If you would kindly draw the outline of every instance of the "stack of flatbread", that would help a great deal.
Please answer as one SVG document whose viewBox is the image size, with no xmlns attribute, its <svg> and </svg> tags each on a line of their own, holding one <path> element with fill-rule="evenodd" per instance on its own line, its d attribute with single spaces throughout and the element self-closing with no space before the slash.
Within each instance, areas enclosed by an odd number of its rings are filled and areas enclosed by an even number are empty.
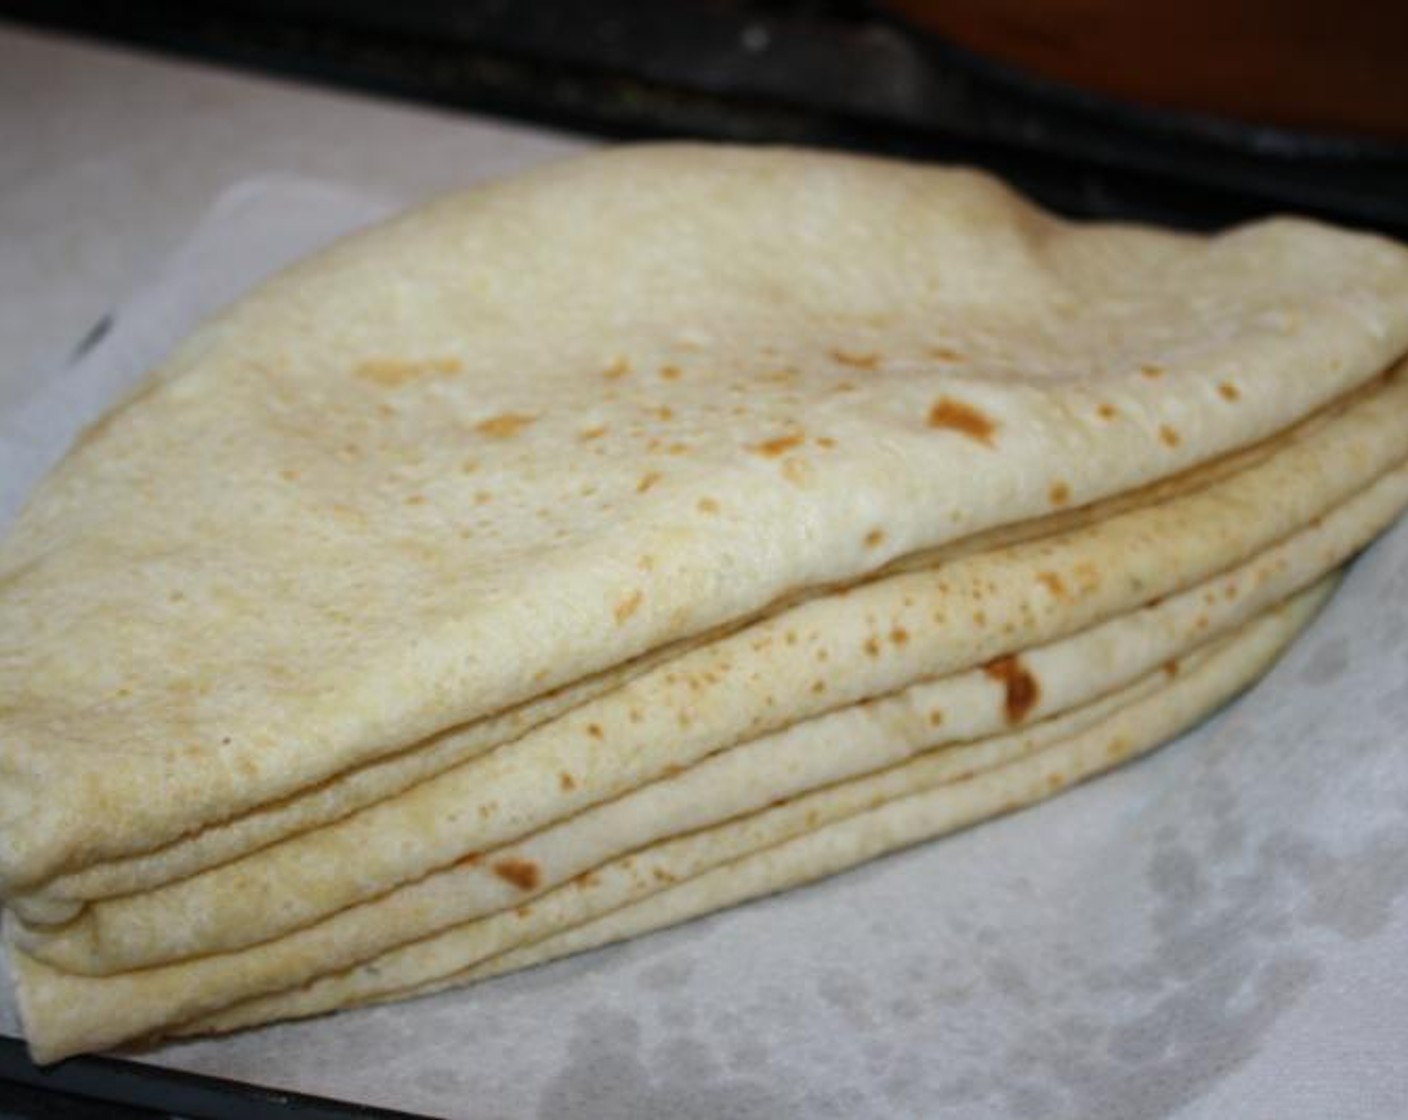
<svg viewBox="0 0 1408 1120">
<path fill-rule="evenodd" d="M 436 990 L 637 934 L 809 880 L 1038 800 L 1166 741 L 1247 687 L 1312 617 L 1342 565 L 1408 504 L 1408 254 L 1388 241 L 1296 220 L 1271 220 L 1211 238 L 1053 219 L 981 174 L 811 153 L 662 146 L 603 153 L 435 203 L 288 270 L 199 331 L 78 444 L 32 499 L 0 552 L 0 868 L 8 949 L 30 1044 L 38 1060 L 160 1036 L 219 1031 Z"/>
</svg>

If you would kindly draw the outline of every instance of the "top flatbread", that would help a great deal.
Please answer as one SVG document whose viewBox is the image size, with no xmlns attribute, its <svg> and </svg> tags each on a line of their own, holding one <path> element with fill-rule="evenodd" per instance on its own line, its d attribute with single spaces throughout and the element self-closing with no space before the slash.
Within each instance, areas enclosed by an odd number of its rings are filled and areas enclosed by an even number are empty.
<svg viewBox="0 0 1408 1120">
<path fill-rule="evenodd" d="M 0 554 L 0 892 L 160 845 L 420 740 L 760 609 L 796 591 L 854 578 L 918 549 L 1129 489 L 1272 434 L 1372 376 L 1408 347 L 1408 253 L 1384 241 L 1283 219 L 1208 240 L 1128 228 L 1071 226 L 1040 214 L 985 176 L 830 155 L 660 146 L 589 157 L 435 204 L 289 270 L 200 331 L 153 375 L 137 398 L 94 430 L 39 490 Z"/>
</svg>

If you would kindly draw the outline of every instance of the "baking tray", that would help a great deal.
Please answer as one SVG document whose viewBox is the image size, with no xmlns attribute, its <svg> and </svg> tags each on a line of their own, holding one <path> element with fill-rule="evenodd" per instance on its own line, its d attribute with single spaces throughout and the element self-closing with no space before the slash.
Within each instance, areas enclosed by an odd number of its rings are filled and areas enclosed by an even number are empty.
<svg viewBox="0 0 1408 1120">
<path fill-rule="evenodd" d="M 190 5 L 161 0 L 0 0 L 0 14 L 52 29 L 173 52 L 211 62 L 621 139 L 688 136 L 739 142 L 787 142 L 971 163 L 988 167 L 1053 209 L 1078 216 L 1129 219 L 1200 230 L 1284 208 L 1408 237 L 1408 149 L 1379 141 L 1253 127 L 1137 108 L 1028 78 L 936 42 L 864 3 L 678 3 L 667 6 L 621 0 L 591 4 L 343 0 L 260 0 Z M 80 1057 L 41 1070 L 30 1062 L 19 1040 L 0 1038 L 0 1117 L 391 1118 L 413 1115 L 168 1070 L 110 1057 Z"/>
<path fill-rule="evenodd" d="M 0 1036 L 0 1120 L 39 1118 L 65 1120 L 149 1120 L 160 1116 L 212 1120 L 258 1120 L 262 1117 L 303 1120 L 395 1120 L 416 1115 L 283 1091 L 207 1076 L 199 1076 L 108 1057 L 78 1057 L 41 1069 L 30 1061 L 21 1041 Z"/>
</svg>

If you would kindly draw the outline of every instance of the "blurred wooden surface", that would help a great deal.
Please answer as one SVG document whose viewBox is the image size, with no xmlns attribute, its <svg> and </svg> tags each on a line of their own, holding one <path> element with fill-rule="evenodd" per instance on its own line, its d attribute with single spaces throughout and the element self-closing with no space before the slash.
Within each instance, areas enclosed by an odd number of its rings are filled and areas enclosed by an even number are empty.
<svg viewBox="0 0 1408 1120">
<path fill-rule="evenodd" d="M 1408 0 L 1162 0 L 1157 4 L 1130 0 L 886 0 L 889 6 L 925 29 L 974 52 L 1036 75 L 1149 106 L 1211 114 L 1254 123 L 1408 139 Z"/>
</svg>

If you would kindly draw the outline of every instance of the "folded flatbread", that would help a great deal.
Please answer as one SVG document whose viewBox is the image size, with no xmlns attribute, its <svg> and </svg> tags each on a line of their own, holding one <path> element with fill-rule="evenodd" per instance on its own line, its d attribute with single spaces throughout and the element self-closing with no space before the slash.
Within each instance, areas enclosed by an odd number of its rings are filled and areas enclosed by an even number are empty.
<svg viewBox="0 0 1408 1120">
<path fill-rule="evenodd" d="M 1323 580 L 1408 503 L 1408 252 L 1386 240 L 1281 218 L 1209 238 L 1056 220 L 981 174 L 814 153 L 662 145 L 594 155 L 433 204 L 286 271 L 200 330 L 82 440 L 32 499 L 0 550 L 0 892 L 31 1045 L 42 1058 L 178 1030 L 209 1030 L 417 991 L 555 955 L 813 877 L 1038 797 L 1167 738 L 1245 685 L 1312 612 Z M 710 854 L 661 864 L 650 894 L 572 887 L 696 841 Z"/>
<path fill-rule="evenodd" d="M 1378 534 L 1408 501 L 1408 374 L 1381 381 L 1335 414 L 1294 434 L 1263 459 L 1213 483 L 1069 530 L 867 583 L 841 595 L 819 597 L 673 659 L 494 752 L 331 824 L 166 886 L 98 902 L 56 930 L 15 926 L 17 943 L 61 968 L 101 974 L 250 946 L 301 928 L 386 892 L 567 817 L 743 742 L 959 669 L 992 685 L 990 659 L 1061 638 L 1102 621 L 1125 638 L 1172 618 L 1166 658 L 1221 626 L 1232 624 L 1313 582 Z M 1047 676 L 1071 677 L 1086 700 L 1110 687 L 1089 632 L 1085 641 L 1060 642 L 1042 663 L 1026 658 L 1006 670 L 1007 687 L 1026 690 L 1010 708 L 968 701 L 933 705 L 950 723 L 985 718 L 983 734 L 1061 694 Z M 1152 611 L 1137 611 L 1152 599 L 1178 595 Z M 1106 659 L 1138 666 L 1128 649 Z M 409 931 L 403 917 L 386 923 L 389 930 Z"/>
<path fill-rule="evenodd" d="M 52 969 L 19 951 L 12 951 L 30 1045 L 44 1059 L 190 1024 L 191 1031 L 222 1029 L 369 1001 L 375 995 L 443 987 L 463 970 L 557 932 L 756 852 L 770 865 L 779 845 L 786 854 L 769 890 L 825 874 L 800 869 L 819 862 L 835 870 L 922 838 L 1013 809 L 1113 765 L 1170 737 L 1245 686 L 1307 621 L 1328 590 L 1320 586 L 1283 608 L 1269 612 L 1206 650 L 1158 671 L 1094 703 L 1012 733 L 946 750 L 928 751 L 859 779 L 845 781 L 662 843 L 638 848 L 576 874 L 534 902 L 485 908 L 489 913 L 373 957 L 353 969 L 337 968 L 335 950 L 318 959 L 316 942 L 306 935 L 270 943 L 271 953 L 223 954 L 176 965 L 102 977 L 85 977 Z M 527 844 L 519 857 L 574 859 L 582 829 L 570 821 Z M 688 804 L 702 783 L 679 777 L 659 784 L 651 796 Z M 460 869 L 458 891 L 473 898 L 475 882 L 492 887 L 492 878 L 475 866 Z M 860 814 L 860 821 L 840 830 L 843 836 L 857 828 L 870 836 L 858 846 L 836 838 L 825 826 Z M 288 983 L 300 953 L 312 983 Z M 262 999 L 238 999 L 261 981 L 277 993 Z"/>
<path fill-rule="evenodd" d="M 1387 367 L 1408 345 L 1408 254 L 1384 241 L 1286 219 L 1207 239 L 1122 227 L 1072 226 L 1041 214 L 983 175 L 852 158 L 684 147 L 594 155 L 434 204 L 290 269 L 192 337 L 46 481 L 4 546 L 0 630 L 8 644 L 0 684 L 0 887 L 8 893 L 100 860 L 145 851 L 338 774 L 812 588 L 855 578 L 909 552 L 1132 488 L 1271 435 Z"/>
</svg>

